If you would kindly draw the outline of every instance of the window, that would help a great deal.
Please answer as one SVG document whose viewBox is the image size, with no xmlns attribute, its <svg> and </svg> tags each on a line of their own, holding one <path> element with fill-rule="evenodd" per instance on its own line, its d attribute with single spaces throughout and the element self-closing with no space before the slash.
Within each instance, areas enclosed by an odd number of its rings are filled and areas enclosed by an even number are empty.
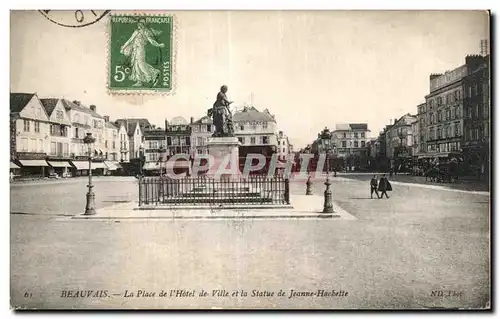
<svg viewBox="0 0 500 319">
<path fill-rule="evenodd" d="M 344 131 L 343 136 L 343 138 L 346 138 L 346 133 Z"/>
<path fill-rule="evenodd" d="M 357 149 L 358 145 L 358 141 L 354 141 L 354 147 L 356 147 Z"/>
<path fill-rule="evenodd" d="M 280 142 L 282 141 L 278 140 L 278 145 L 282 144 Z"/>
<path fill-rule="evenodd" d="M 57 110 L 56 113 L 56 119 L 61 120 L 64 118 L 64 114 L 63 111 L 59 110 Z"/>
<path fill-rule="evenodd" d="M 37 139 L 31 139 L 30 142 L 30 151 L 33 152 L 37 152 L 37 146 L 38 142 Z"/>
<path fill-rule="evenodd" d="M 342 141 L 342 147 L 345 148 L 346 146 L 346 141 Z M 345 133 L 344 132 L 344 134 L 345 134 Z"/>
<path fill-rule="evenodd" d="M 24 126 L 24 132 L 29 132 L 30 130 L 30 121 L 28 120 L 23 120 Z"/>
<path fill-rule="evenodd" d="M 358 134 L 356 131 L 354 134 L 354 138 L 358 138 Z"/>
<path fill-rule="evenodd" d="M 267 122 L 263 122 L 262 127 L 264 128 L 262 129 L 267 129 L 268 127 L 268 123 Z"/>
<path fill-rule="evenodd" d="M 255 131 L 257 126 L 255 125 L 257 124 L 252 124 L 252 130 L 254 130 Z"/>
<path fill-rule="evenodd" d="M 244 130 L 244 125 L 240 125 L 240 130 L 244 131 L 242 130 Z"/>
<path fill-rule="evenodd" d="M 251 145 L 255 145 L 256 144 L 256 140 L 255 137 L 251 137 Z"/>
<path fill-rule="evenodd" d="M 451 117 L 451 112 L 449 108 L 447 109 L 446 110 L 446 120 L 449 120 Z"/>
<path fill-rule="evenodd" d="M 267 136 L 263 136 L 262 139 L 262 144 L 269 144 L 269 137 Z"/>
<path fill-rule="evenodd" d="M 366 147 L 366 142 L 365 141 L 361 141 L 361 147 L 364 147 L 362 148 Z"/>
<path fill-rule="evenodd" d="M 242 144 L 244 144 L 244 138 L 242 137 L 238 137 L 238 141 Z"/>
<path fill-rule="evenodd" d="M 23 151 L 27 151 L 28 149 L 28 139 L 26 138 L 21 138 L 21 150 Z"/>
<path fill-rule="evenodd" d="M 365 132 L 362 132 L 361 134 L 361 138 L 365 138 Z"/>
<path fill-rule="evenodd" d="M 472 97 L 472 87 L 470 86 L 468 87 L 467 96 L 468 98 Z"/>
<path fill-rule="evenodd" d="M 282 153 L 285 153 L 286 152 L 285 148 L 282 148 Z"/>
<path fill-rule="evenodd" d="M 171 137 L 167 137 L 167 146 L 173 145 L 172 144 L 172 138 Z"/>
<path fill-rule="evenodd" d="M 437 129 L 437 139 L 440 139 L 442 136 L 442 130 L 439 126 Z"/>
<path fill-rule="evenodd" d="M 74 138 L 79 138 L 79 128 L 77 127 L 75 127 L 75 134 Z"/>
<path fill-rule="evenodd" d="M 40 122 L 34 122 L 35 126 L 34 124 L 35 128 L 35 132 L 39 133 L 40 131 Z"/>
<path fill-rule="evenodd" d="M 202 146 L 204 145 L 204 141 L 203 137 L 197 137 L 196 142 L 198 146 Z"/>
<path fill-rule="evenodd" d="M 193 130 L 195 132 L 199 132 L 200 128 L 198 125 L 194 125 Z"/>
<path fill-rule="evenodd" d="M 94 128 L 98 128 L 97 120 L 94 119 L 93 122 L 93 126 Z"/>
<path fill-rule="evenodd" d="M 489 137 L 489 125 L 488 123 L 484 123 L 484 134 L 485 138 Z"/>
<path fill-rule="evenodd" d="M 42 152 L 44 151 L 43 146 L 43 141 L 44 140 L 40 139 L 38 141 L 38 146 L 39 152 L 43 153 Z"/>
<path fill-rule="evenodd" d="M 185 144 L 186 146 L 190 146 L 191 144 L 191 140 L 189 136 L 186 136 L 185 139 Z"/>
</svg>

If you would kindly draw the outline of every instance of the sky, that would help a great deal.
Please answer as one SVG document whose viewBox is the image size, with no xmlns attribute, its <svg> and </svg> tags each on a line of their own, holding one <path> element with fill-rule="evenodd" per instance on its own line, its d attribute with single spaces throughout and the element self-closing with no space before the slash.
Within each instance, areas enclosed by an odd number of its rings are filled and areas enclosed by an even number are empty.
<svg viewBox="0 0 500 319">
<path fill-rule="evenodd" d="M 429 93 L 429 74 L 451 70 L 465 63 L 465 55 L 480 53 L 480 39 L 489 39 L 489 19 L 486 11 L 175 11 L 155 12 L 175 15 L 177 25 L 174 46 L 176 51 L 174 83 L 176 87 L 174 95 L 112 95 L 107 90 L 108 67 L 108 21 L 107 17 L 91 25 L 80 28 L 66 28 L 52 23 L 36 11 L 12 11 L 10 25 L 10 92 L 36 92 L 40 98 L 57 97 L 78 100 L 87 105 L 94 104 L 101 115 L 109 115 L 111 119 L 130 117 L 146 117 L 151 123 L 164 127 L 164 120 L 179 116 L 198 119 L 211 107 L 222 83 L 229 86 L 228 96 L 238 108 L 251 103 L 259 110 L 269 109 L 275 115 L 279 129 L 286 133 L 297 150 L 312 142 L 325 126 L 333 130 L 336 123 L 368 123 L 373 138 L 390 120 L 408 113 L 415 114 L 417 105 L 425 101 L 425 95 Z M 59 14 L 75 15 L 73 10 Z M 116 14 L 133 12 L 111 11 Z"/>
</svg>

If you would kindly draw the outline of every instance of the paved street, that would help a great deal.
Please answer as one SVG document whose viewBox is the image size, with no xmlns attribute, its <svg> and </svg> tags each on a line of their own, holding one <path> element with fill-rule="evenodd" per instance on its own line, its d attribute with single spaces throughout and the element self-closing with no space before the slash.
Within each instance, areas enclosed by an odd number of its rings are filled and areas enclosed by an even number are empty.
<svg viewBox="0 0 500 319">
<path fill-rule="evenodd" d="M 11 186 L 11 212 L 25 214 L 11 214 L 11 304 L 33 308 L 211 308 L 385 308 L 484 307 L 489 299 L 489 197 L 484 195 L 400 185 L 395 185 L 390 199 L 370 200 L 368 182 L 354 179 L 333 179 L 332 189 L 336 204 L 358 219 L 354 220 L 319 219 L 259 220 L 147 220 L 121 221 L 75 220 L 58 216 L 80 214 L 84 208 L 86 179 Z M 137 186 L 133 178 L 96 178 L 97 207 L 101 207 L 136 198 Z M 342 297 L 289 297 L 290 288 L 296 291 L 343 290 L 349 294 Z M 107 290 L 106 298 L 62 298 L 63 290 Z M 169 298 L 157 296 L 162 289 L 166 291 L 173 289 L 195 290 L 197 296 L 203 288 L 210 296 Z M 212 289 L 247 290 L 247 297 L 212 297 Z M 125 290 L 137 294 L 137 289 L 156 293 L 155 297 L 124 297 Z M 292 205 L 293 195 L 305 193 L 305 181 L 291 183 Z M 252 290 L 275 291 L 272 297 L 251 297 Z M 314 193 L 320 195 L 325 187 L 318 179 L 313 186 Z M 443 296 L 432 296 L 432 291 L 443 290 Z M 284 297 L 275 296 L 281 288 L 287 293 Z"/>
</svg>

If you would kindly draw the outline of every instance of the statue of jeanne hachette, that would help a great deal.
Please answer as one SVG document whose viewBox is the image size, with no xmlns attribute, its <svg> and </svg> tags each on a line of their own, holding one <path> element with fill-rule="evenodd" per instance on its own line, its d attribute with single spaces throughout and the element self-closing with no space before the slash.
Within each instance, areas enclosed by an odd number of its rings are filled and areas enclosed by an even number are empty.
<svg viewBox="0 0 500 319">
<path fill-rule="evenodd" d="M 208 115 L 213 117 L 213 123 L 215 127 L 215 131 L 212 137 L 234 136 L 234 131 L 232 123 L 232 114 L 228 106 L 234 102 L 227 99 L 226 92 L 228 91 L 228 87 L 225 85 L 223 85 L 220 90 L 214 103 L 212 109 L 208 109 Z"/>
</svg>

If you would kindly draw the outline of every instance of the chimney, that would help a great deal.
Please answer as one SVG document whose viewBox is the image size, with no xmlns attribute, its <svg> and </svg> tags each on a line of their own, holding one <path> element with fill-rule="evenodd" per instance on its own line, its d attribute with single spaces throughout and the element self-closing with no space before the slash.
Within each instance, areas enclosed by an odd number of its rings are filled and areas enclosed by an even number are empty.
<svg viewBox="0 0 500 319">
<path fill-rule="evenodd" d="M 166 118 L 164 122 L 165 124 L 165 130 L 169 129 L 168 128 L 168 121 Z"/>
<path fill-rule="evenodd" d="M 194 117 L 190 117 L 190 124 L 193 124 L 194 122 Z"/>
<path fill-rule="evenodd" d="M 432 75 L 431 73 L 429 79 L 432 80 L 435 78 L 442 76 L 444 74 L 437 73 L 433 73 Z"/>
<path fill-rule="evenodd" d="M 109 116 L 103 116 L 104 119 L 106 123 L 109 122 Z"/>
<path fill-rule="evenodd" d="M 94 105 L 90 105 L 89 109 L 90 107 L 90 111 L 91 110 L 95 112 L 96 112 L 96 106 Z"/>
<path fill-rule="evenodd" d="M 487 55 L 489 55 L 489 51 L 488 40 L 484 39 L 482 39 L 480 43 L 480 53 L 483 57 Z"/>
<path fill-rule="evenodd" d="M 73 103 L 79 106 L 81 105 L 81 102 L 77 100 L 74 100 Z"/>
<path fill-rule="evenodd" d="M 394 125 L 397 121 L 397 118 L 394 118 L 394 123 L 393 121 Z"/>
</svg>

